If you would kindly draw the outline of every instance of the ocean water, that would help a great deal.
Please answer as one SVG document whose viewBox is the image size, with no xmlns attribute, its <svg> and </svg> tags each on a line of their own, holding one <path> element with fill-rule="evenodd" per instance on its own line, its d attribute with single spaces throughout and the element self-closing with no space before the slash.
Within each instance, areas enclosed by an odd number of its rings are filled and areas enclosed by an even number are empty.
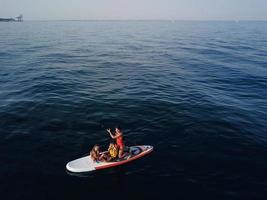
<svg viewBox="0 0 267 200">
<path fill-rule="evenodd" d="M 44 22 L 0 23 L 0 183 L 1 199 L 133 199 L 266 199 L 267 189 L 267 22 L 240 22 L 126 21 L 56 21 Z M 127 145 L 146 144 L 153 145 L 155 149 L 152 154 L 129 164 L 120 167 L 97 172 L 76 175 L 68 173 L 65 168 L 66 162 L 86 155 L 95 143 L 101 144 L 102 149 L 106 149 L 110 140 L 104 128 L 113 127 L 117 124 L 122 126 Z"/>
</svg>

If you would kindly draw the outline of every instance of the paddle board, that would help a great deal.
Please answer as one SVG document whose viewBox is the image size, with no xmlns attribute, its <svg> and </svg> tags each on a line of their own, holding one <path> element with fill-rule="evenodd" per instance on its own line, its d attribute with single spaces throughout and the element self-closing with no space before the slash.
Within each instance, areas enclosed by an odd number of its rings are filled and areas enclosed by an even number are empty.
<svg viewBox="0 0 267 200">
<path fill-rule="evenodd" d="M 68 162 L 66 166 L 66 169 L 71 172 L 81 173 L 82 172 L 87 172 L 108 168 L 113 167 L 127 163 L 144 156 L 148 154 L 153 151 L 153 147 L 148 145 L 142 145 L 138 146 L 133 146 L 129 147 L 129 154 L 124 157 L 120 159 L 119 158 L 111 162 L 95 162 L 91 159 L 90 155 Z"/>
</svg>

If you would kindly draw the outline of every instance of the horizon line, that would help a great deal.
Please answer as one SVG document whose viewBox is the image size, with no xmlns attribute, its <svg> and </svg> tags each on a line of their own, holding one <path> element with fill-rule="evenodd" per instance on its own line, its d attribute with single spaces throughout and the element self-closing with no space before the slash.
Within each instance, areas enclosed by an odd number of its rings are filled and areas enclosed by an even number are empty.
<svg viewBox="0 0 267 200">
<path fill-rule="evenodd" d="M 202 22 L 208 21 L 227 22 L 250 22 L 248 21 L 257 22 L 267 22 L 267 19 L 31 19 L 27 20 L 27 19 L 23 21 L 174 21 L 172 22 L 179 21 L 197 21 Z"/>
</svg>

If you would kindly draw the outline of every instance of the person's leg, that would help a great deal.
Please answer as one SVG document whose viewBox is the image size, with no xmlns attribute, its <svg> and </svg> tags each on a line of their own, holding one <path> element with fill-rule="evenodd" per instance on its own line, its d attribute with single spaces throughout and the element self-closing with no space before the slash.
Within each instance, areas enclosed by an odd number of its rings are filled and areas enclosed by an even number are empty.
<svg viewBox="0 0 267 200">
<path fill-rule="evenodd" d="M 118 154 L 119 158 L 121 158 L 123 157 L 123 148 L 120 148 L 119 151 L 119 156 Z"/>
<path fill-rule="evenodd" d="M 112 157 L 110 156 L 108 156 L 106 162 L 110 162 L 112 159 Z"/>
<path fill-rule="evenodd" d="M 99 158 L 100 161 L 102 162 L 106 162 L 108 158 L 108 155 L 104 153 L 102 153 L 102 154 Z"/>
</svg>

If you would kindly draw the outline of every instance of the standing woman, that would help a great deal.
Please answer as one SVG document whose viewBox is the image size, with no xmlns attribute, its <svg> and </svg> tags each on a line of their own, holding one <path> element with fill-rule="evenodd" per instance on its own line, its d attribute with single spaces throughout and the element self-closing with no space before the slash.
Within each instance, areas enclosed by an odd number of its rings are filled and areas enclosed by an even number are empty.
<svg viewBox="0 0 267 200">
<path fill-rule="evenodd" d="M 125 146 L 123 140 L 123 134 L 120 127 L 118 125 L 115 129 L 115 133 L 113 135 L 110 128 L 106 130 L 108 131 L 107 132 L 110 134 L 111 138 L 116 140 L 116 143 L 119 147 L 119 158 L 122 158 L 123 156 Z"/>
</svg>

